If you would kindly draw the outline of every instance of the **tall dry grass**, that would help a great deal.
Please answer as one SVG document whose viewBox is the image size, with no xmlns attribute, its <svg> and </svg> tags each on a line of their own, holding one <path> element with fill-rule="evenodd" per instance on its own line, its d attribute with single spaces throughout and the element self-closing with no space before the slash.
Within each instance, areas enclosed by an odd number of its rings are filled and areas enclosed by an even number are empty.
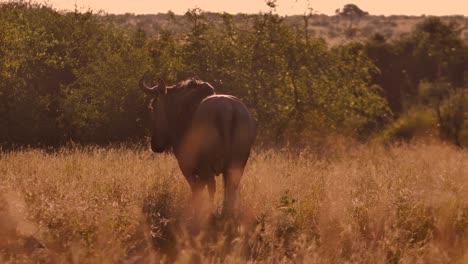
<svg viewBox="0 0 468 264">
<path fill-rule="evenodd" d="M 330 148 L 320 151 L 263 150 L 255 152 L 250 160 L 241 183 L 240 210 L 234 218 L 221 215 L 222 193 L 221 178 L 217 178 L 216 210 L 193 208 L 190 202 L 190 192 L 174 158 L 168 155 L 155 155 L 145 150 L 128 148 L 84 148 L 66 149 L 53 153 L 31 149 L 0 154 L 0 262 L 91 263 L 152 263 L 159 262 L 198 263 L 234 263 L 245 262 L 280 263 L 468 263 L 468 152 L 438 143 L 419 143 L 389 146 L 352 144 L 344 142 L 333 142 Z"/>
</svg>

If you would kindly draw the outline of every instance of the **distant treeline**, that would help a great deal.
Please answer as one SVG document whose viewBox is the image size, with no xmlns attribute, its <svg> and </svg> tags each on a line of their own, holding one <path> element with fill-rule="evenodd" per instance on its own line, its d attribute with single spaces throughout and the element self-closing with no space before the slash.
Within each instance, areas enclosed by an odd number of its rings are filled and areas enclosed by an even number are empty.
<svg viewBox="0 0 468 264">
<path fill-rule="evenodd" d="M 339 14 L 331 16 L 312 12 L 308 17 L 309 21 L 307 28 L 308 34 L 315 37 L 322 37 L 329 43 L 333 44 L 342 42 L 351 36 L 347 33 L 352 33 L 353 39 L 365 40 L 376 33 L 382 34 L 385 38 L 393 40 L 404 36 L 408 36 L 415 25 L 424 21 L 429 17 L 424 15 L 418 16 L 393 15 L 389 16 L 366 14 L 357 18 L 351 19 Z M 181 34 L 185 33 L 189 30 L 183 26 L 186 22 L 186 16 L 174 14 L 169 11 L 168 13 L 150 14 L 134 14 L 130 13 L 122 14 L 111 14 L 107 16 L 118 25 L 132 30 L 142 29 L 150 36 L 154 36 L 159 34 L 161 30 L 169 30 L 177 34 Z M 468 17 L 459 15 L 437 17 L 446 23 L 457 23 L 461 25 L 468 25 Z M 284 22 L 292 26 L 299 26 L 303 27 L 304 19 L 303 15 L 290 15 L 283 17 Z M 249 20 L 253 21 L 258 14 L 236 14 L 231 16 L 234 24 L 241 24 Z M 222 23 L 223 13 L 204 12 L 204 17 L 209 20 L 215 23 Z M 468 41 L 468 26 L 461 31 L 461 37 L 464 41 Z M 353 26 L 350 31 L 350 23 Z"/>
<path fill-rule="evenodd" d="M 40 4 L 17 2 L 0 3 L 0 143 L 6 147 L 17 145 L 58 146 L 69 142 L 105 144 L 144 138 L 148 126 L 147 99 L 137 88 L 138 79 L 148 70 L 155 78 L 163 78 L 170 84 L 193 76 L 210 82 L 219 93 L 228 93 L 241 97 L 259 121 L 259 140 L 266 143 L 300 142 L 310 140 L 320 133 L 341 133 L 364 140 L 379 134 L 389 138 L 411 138 L 414 132 L 399 120 L 415 107 L 427 109 L 436 116 L 434 125 L 441 136 L 461 146 L 467 117 L 468 45 L 461 40 L 461 28 L 456 24 L 446 23 L 437 18 L 428 18 L 409 35 L 389 42 L 382 34 L 376 34 L 367 40 L 358 42 L 351 41 L 331 46 L 323 39 L 312 36 L 307 29 L 310 16 L 304 16 L 302 24 L 293 25 L 272 12 L 247 17 L 244 21 L 227 14 L 221 14 L 222 20 L 211 20 L 199 9 L 189 10 L 181 21 L 169 15 L 168 23 L 177 23 L 187 29 L 183 34 L 161 28 L 156 36 L 148 36 L 143 29 L 130 30 L 117 25 L 111 16 L 78 11 L 64 13 Z"/>
</svg>

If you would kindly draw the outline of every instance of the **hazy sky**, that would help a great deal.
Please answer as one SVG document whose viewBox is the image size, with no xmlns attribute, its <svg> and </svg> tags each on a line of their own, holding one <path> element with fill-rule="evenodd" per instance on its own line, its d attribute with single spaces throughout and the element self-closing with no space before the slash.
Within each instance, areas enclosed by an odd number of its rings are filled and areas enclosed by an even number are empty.
<svg viewBox="0 0 468 264">
<path fill-rule="evenodd" d="M 139 14 L 160 13 L 164 13 L 171 10 L 177 14 L 182 14 L 189 8 L 199 7 L 203 10 L 207 11 L 235 13 L 256 13 L 269 10 L 264 0 L 158 0 L 49 0 L 45 1 L 58 9 L 74 9 L 75 4 L 80 8 L 90 8 L 94 10 L 103 10 L 109 13 L 126 13 L 126 12 Z M 455 14 L 468 16 L 468 0 L 393 0 L 389 1 L 375 0 L 348 0 L 344 1 L 338 0 L 279 0 L 276 2 L 278 6 L 277 11 L 281 15 L 288 14 L 302 14 L 307 8 L 308 1 L 313 9 L 318 12 L 330 15 L 334 14 L 335 10 L 342 7 L 346 4 L 353 3 L 357 5 L 362 9 L 374 15 L 390 15 L 394 14 L 413 15 L 451 15 Z"/>
</svg>

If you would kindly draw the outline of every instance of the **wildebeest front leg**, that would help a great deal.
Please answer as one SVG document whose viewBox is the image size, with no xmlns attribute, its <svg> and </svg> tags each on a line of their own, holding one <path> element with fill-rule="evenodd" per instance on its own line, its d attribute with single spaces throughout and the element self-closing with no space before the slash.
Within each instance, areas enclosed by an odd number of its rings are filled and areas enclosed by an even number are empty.
<svg viewBox="0 0 468 264">
<path fill-rule="evenodd" d="M 192 193 L 192 202 L 198 206 L 200 203 L 201 194 L 205 186 L 201 183 L 197 181 L 193 181 L 189 183 L 191 184 L 190 185 Z"/>
<path fill-rule="evenodd" d="M 211 209 L 215 208 L 214 207 L 214 201 L 216 189 L 216 185 L 215 176 L 214 174 L 208 171 L 201 171 L 200 174 L 200 179 L 205 187 L 205 184 L 208 190 L 210 203 Z"/>
<path fill-rule="evenodd" d="M 227 213 L 233 213 L 235 209 L 236 201 L 237 200 L 239 183 L 243 173 L 243 168 L 238 166 L 227 169 L 223 174 L 224 186 L 225 191 L 224 194 L 224 198 L 223 211 Z"/>
<path fill-rule="evenodd" d="M 212 204 L 213 206 L 214 202 L 215 195 L 216 189 L 216 184 L 214 176 L 209 179 L 208 178 L 207 184 L 207 188 L 209 193 L 210 201 Z"/>
<path fill-rule="evenodd" d="M 213 174 L 212 177 L 208 179 L 207 184 L 208 194 L 209 192 L 210 204 L 212 213 L 216 212 L 215 198 L 216 186 L 215 176 Z"/>
</svg>

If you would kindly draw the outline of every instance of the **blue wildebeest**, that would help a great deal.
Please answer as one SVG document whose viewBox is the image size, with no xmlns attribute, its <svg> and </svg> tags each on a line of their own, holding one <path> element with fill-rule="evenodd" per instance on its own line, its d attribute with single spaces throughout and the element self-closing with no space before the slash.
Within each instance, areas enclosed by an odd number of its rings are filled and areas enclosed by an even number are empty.
<svg viewBox="0 0 468 264">
<path fill-rule="evenodd" d="M 207 187 L 211 201 L 213 202 L 216 188 L 215 175 L 223 174 L 224 190 L 224 197 L 223 210 L 231 212 L 234 208 L 240 181 L 256 135 L 256 125 L 254 120 L 244 104 L 236 97 L 229 95 L 217 95 L 210 84 L 197 79 L 190 79 L 168 87 L 161 79 L 155 87 L 149 87 L 144 83 L 145 75 L 140 79 L 139 86 L 144 92 L 153 96 L 150 106 L 152 127 L 151 148 L 154 152 L 172 151 L 177 159 L 181 171 L 190 185 L 194 199 Z"/>
</svg>

